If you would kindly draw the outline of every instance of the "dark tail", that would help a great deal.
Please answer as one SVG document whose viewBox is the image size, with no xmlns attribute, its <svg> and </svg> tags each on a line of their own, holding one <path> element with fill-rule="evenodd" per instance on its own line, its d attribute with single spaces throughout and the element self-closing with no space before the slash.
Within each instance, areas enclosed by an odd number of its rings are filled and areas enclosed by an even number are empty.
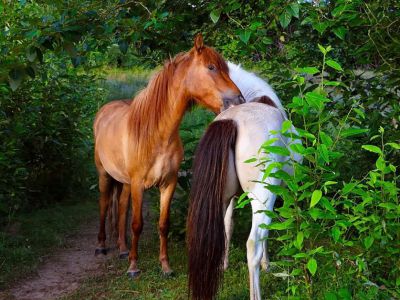
<svg viewBox="0 0 400 300">
<path fill-rule="evenodd" d="M 223 258 L 225 251 L 224 206 L 223 200 L 224 187 L 226 182 L 230 151 L 235 147 L 237 128 L 236 123 L 232 120 L 222 120 L 211 123 L 196 150 L 193 169 L 193 178 L 190 196 L 189 214 L 187 224 L 189 263 L 189 294 L 195 300 L 209 300 L 214 299 L 223 276 Z"/>
</svg>

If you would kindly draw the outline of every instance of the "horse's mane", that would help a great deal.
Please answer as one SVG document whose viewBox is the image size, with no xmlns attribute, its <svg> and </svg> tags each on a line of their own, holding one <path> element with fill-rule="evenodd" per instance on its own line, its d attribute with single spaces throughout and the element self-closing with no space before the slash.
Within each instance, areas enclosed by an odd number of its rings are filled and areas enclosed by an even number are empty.
<svg viewBox="0 0 400 300">
<path fill-rule="evenodd" d="M 257 76 L 253 73 L 247 71 L 241 68 L 240 65 L 237 65 L 231 62 L 228 62 L 229 74 L 233 82 L 237 85 L 246 101 L 247 102 L 251 102 L 254 98 L 258 98 L 264 96 L 268 96 L 279 110 L 286 116 L 285 111 L 278 97 L 270 85 L 262 79 Z"/>
<path fill-rule="evenodd" d="M 131 135 L 134 140 L 138 151 L 143 151 L 147 152 L 147 149 L 153 145 L 152 141 L 158 138 L 157 134 L 161 126 L 163 126 L 160 121 L 166 116 L 170 116 L 170 107 L 168 104 L 168 100 L 171 82 L 178 64 L 179 64 L 189 61 L 190 53 L 179 53 L 173 58 L 166 61 L 162 70 L 153 75 L 148 84 L 144 89 L 139 92 L 133 100 L 131 106 L 130 125 Z"/>
</svg>

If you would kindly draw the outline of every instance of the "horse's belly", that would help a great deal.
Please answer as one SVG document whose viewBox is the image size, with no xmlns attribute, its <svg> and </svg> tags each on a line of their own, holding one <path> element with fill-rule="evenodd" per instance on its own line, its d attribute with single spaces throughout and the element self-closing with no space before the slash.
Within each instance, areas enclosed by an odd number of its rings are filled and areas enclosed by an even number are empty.
<svg viewBox="0 0 400 300">
<path fill-rule="evenodd" d="M 128 175 L 128 174 L 121 172 L 121 170 L 113 164 L 108 162 L 102 164 L 108 174 L 113 178 L 118 181 L 122 183 L 130 184 L 130 179 Z"/>
<path fill-rule="evenodd" d="M 144 181 L 145 187 L 150 187 L 154 185 L 161 185 L 168 182 L 170 178 L 177 176 L 179 166 L 181 159 L 180 155 L 172 155 L 169 153 L 164 154 L 159 154 L 150 168 Z"/>
</svg>

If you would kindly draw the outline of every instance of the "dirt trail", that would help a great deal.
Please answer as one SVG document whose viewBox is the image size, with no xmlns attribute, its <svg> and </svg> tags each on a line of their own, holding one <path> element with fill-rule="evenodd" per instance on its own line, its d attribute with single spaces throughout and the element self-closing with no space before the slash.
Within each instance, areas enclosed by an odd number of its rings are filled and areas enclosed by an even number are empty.
<svg viewBox="0 0 400 300">
<path fill-rule="evenodd" d="M 36 275 L 31 276 L 24 280 L 22 280 L 11 289 L 4 294 L 0 293 L 0 299 L 15 300 L 43 300 L 58 299 L 72 293 L 79 288 L 81 282 L 85 279 L 101 273 L 105 271 L 106 262 L 117 255 L 117 249 L 109 250 L 107 256 L 101 255 L 97 257 L 94 254 L 97 239 L 98 227 L 98 219 L 96 218 L 83 223 L 73 236 L 67 238 L 66 244 L 67 248 L 56 249 L 54 253 L 35 271 Z M 154 217 L 151 213 L 149 205 L 149 197 L 145 193 L 142 211 L 145 225 L 141 238 L 146 239 L 149 235 L 151 230 L 147 223 L 151 223 Z M 110 233 L 107 231 L 107 246 L 114 245 L 116 241 L 109 241 Z M 128 225 L 131 217 L 129 213 Z"/>
<path fill-rule="evenodd" d="M 8 292 L 7 298 L 11 299 L 32 300 L 37 300 L 56 299 L 66 295 L 72 292 L 78 288 L 81 280 L 99 272 L 103 272 L 103 266 L 106 260 L 110 259 L 114 254 L 112 252 L 105 256 L 94 257 L 95 244 L 97 239 L 98 220 L 94 219 L 83 225 L 76 235 L 67 239 L 67 248 L 63 249 L 59 249 L 37 269 L 35 276 L 22 281 Z"/>
</svg>

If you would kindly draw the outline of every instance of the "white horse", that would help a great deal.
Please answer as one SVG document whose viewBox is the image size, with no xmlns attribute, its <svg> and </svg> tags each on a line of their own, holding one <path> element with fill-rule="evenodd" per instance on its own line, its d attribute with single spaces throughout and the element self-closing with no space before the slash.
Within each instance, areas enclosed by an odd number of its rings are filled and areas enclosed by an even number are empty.
<svg viewBox="0 0 400 300">
<path fill-rule="evenodd" d="M 232 216 L 234 205 L 233 197 L 245 191 L 252 200 L 252 227 L 247 243 L 247 256 L 250 280 L 250 300 L 261 300 L 259 281 L 259 274 L 260 264 L 266 271 L 269 265 L 266 239 L 269 231 L 259 226 L 262 224 L 270 224 L 271 220 L 266 214 L 259 211 L 272 211 L 277 196 L 264 187 L 265 184 L 280 185 L 281 179 L 269 177 L 261 184 L 263 174 L 261 165 L 257 167 L 255 163 L 244 163 L 248 159 L 258 155 L 261 146 L 266 140 L 277 138 L 272 145 L 286 147 L 292 143 L 299 143 L 300 141 L 269 132 L 281 130 L 286 114 L 278 98 L 270 86 L 261 79 L 229 62 L 230 76 L 241 91 L 247 103 L 230 108 L 219 115 L 209 127 L 200 142 L 195 155 L 188 221 L 189 275 L 189 287 L 192 298 L 196 300 L 213 299 L 216 295 L 224 268 L 228 266 L 228 252 L 230 239 L 232 232 Z M 289 158 L 270 153 L 269 157 L 270 161 L 285 162 Z M 291 153 L 292 158 L 297 161 L 301 161 L 301 157 L 295 153 Z M 286 172 L 292 172 L 290 164 L 285 166 Z M 297 133 L 293 126 L 288 132 Z M 270 162 L 266 162 L 265 169 Z"/>
</svg>

